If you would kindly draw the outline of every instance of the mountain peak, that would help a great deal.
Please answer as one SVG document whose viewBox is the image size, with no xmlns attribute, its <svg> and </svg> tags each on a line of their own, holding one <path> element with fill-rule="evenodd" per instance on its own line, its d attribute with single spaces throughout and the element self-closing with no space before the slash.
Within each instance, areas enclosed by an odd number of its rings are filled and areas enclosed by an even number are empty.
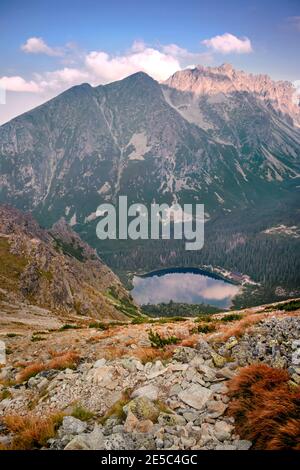
<svg viewBox="0 0 300 470">
<path fill-rule="evenodd" d="M 173 88 L 179 91 L 189 92 L 199 96 L 210 96 L 220 94 L 230 94 L 240 92 L 244 92 L 253 94 L 263 102 L 269 106 L 271 104 L 274 109 L 279 112 L 292 118 L 300 126 L 300 114 L 299 107 L 295 98 L 295 88 L 292 83 L 285 81 L 274 81 L 267 75 L 260 74 L 256 75 L 247 73 L 241 70 L 236 70 L 230 63 L 224 63 L 216 67 L 207 67 L 200 65 L 193 69 L 187 69 L 177 72 L 164 82 L 169 88 Z"/>
</svg>

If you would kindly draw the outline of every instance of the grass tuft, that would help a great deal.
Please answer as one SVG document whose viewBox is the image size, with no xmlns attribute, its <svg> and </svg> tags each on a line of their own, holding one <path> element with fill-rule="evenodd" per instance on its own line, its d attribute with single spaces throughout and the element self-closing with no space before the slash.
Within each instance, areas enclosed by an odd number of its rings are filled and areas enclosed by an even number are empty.
<svg viewBox="0 0 300 470">
<path fill-rule="evenodd" d="M 255 364 L 241 369 L 239 374 L 228 383 L 229 393 L 231 400 L 229 407 L 229 414 L 235 418 L 235 424 L 238 434 L 243 438 L 253 442 L 253 448 L 259 450 L 300 450 L 300 389 L 299 385 L 295 390 L 291 390 L 288 383 L 289 377 L 287 371 L 275 369 L 263 364 Z"/>
</svg>

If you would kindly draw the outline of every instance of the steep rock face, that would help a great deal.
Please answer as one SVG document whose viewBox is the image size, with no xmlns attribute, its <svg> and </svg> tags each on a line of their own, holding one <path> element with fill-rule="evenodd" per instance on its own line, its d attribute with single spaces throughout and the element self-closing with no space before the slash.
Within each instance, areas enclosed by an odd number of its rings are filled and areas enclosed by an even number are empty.
<svg viewBox="0 0 300 470">
<path fill-rule="evenodd" d="M 126 319 L 126 313 L 137 313 L 136 307 L 132 304 L 128 294 L 112 271 L 100 260 L 95 251 L 82 241 L 72 230 L 63 219 L 57 222 L 51 230 L 47 231 L 40 228 L 31 215 L 21 213 L 19 210 L 4 206 L 0 206 L 0 234 L 1 256 L 0 285 L 3 298 L 12 298 L 26 300 L 33 304 L 56 310 L 62 314 L 66 312 L 72 312 L 78 315 L 86 315 L 103 319 L 107 318 Z"/>
<path fill-rule="evenodd" d="M 187 92 L 191 92 L 196 95 L 205 95 L 209 96 L 221 94 L 230 94 L 238 92 L 244 92 L 254 94 L 260 101 L 273 108 L 291 122 L 292 118 L 296 125 L 300 126 L 300 118 L 299 97 L 296 96 L 296 91 L 293 85 L 287 81 L 274 81 L 267 75 L 258 75 L 248 74 L 242 71 L 236 70 L 229 64 L 224 64 L 218 67 L 204 67 L 199 65 L 195 68 L 177 72 L 164 82 L 166 85 L 179 91 Z"/>
</svg>

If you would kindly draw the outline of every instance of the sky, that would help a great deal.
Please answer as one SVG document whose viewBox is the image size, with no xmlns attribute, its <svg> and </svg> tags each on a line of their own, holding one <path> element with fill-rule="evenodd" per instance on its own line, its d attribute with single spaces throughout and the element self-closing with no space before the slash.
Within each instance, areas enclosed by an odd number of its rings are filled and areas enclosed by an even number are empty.
<svg viewBox="0 0 300 470">
<path fill-rule="evenodd" d="M 232 64 L 235 68 L 254 73 L 266 73 L 276 80 L 291 80 L 300 89 L 300 0 L 225 0 L 186 0 L 182 1 L 170 0 L 108 0 L 21 0 L 0 0 L 0 124 L 46 101 L 74 85 L 87 82 L 94 86 L 117 80 L 141 70 L 147 73 L 157 80 L 165 80 L 177 70 L 196 65 L 216 66 L 226 62 Z"/>
</svg>

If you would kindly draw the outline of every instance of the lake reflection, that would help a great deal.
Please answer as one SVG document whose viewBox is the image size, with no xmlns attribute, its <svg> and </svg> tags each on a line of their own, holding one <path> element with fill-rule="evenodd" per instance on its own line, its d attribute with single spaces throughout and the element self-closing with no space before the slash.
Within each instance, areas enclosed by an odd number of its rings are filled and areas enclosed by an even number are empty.
<svg viewBox="0 0 300 470">
<path fill-rule="evenodd" d="M 209 273 L 197 272 L 191 268 L 192 273 L 185 269 L 181 272 L 163 271 L 163 275 L 157 272 L 142 277 L 134 276 L 133 281 L 134 288 L 132 294 L 136 302 L 141 305 L 151 303 L 149 304 L 167 303 L 171 301 L 182 303 L 199 304 L 203 303 L 208 304 L 222 308 L 226 308 L 230 307 L 232 299 L 239 291 L 240 287 L 220 279 L 210 276 Z"/>
</svg>

